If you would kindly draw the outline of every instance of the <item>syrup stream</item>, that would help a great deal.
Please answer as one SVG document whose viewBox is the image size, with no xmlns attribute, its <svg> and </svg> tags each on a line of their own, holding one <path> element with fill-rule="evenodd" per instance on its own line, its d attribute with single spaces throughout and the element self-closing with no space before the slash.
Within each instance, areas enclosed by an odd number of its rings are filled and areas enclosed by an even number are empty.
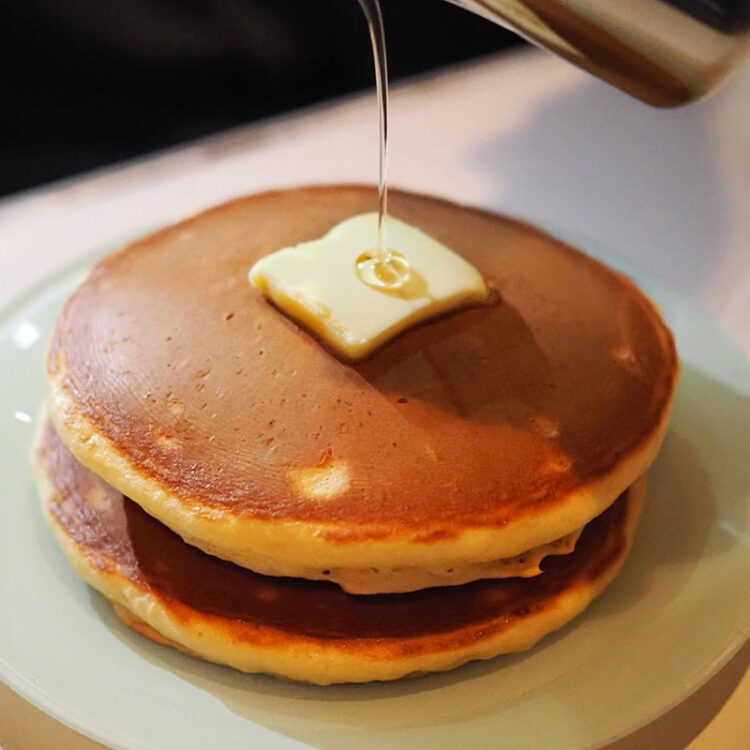
<svg viewBox="0 0 750 750">
<path fill-rule="evenodd" d="M 410 268 L 407 260 L 399 253 L 394 253 L 386 248 L 387 196 L 387 152 L 388 130 L 388 83 L 386 50 L 383 21 L 379 0 L 358 0 L 367 20 L 373 54 L 379 115 L 379 179 L 378 238 L 376 252 L 362 254 L 357 260 L 356 269 L 358 277 L 366 284 L 382 290 L 397 290 L 407 282 L 410 276 Z"/>
<path fill-rule="evenodd" d="M 387 215 L 387 151 L 388 129 L 388 77 L 384 29 L 381 9 L 378 0 L 359 0 L 367 21 L 373 54 L 379 115 L 379 180 L 378 245 L 379 254 L 385 253 L 385 223 Z"/>
</svg>

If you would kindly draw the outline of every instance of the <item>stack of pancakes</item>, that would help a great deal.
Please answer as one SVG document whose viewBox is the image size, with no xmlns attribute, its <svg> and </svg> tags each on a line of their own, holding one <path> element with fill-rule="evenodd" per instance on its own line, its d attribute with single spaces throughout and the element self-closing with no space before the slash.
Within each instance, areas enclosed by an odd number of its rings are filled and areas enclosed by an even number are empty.
<svg viewBox="0 0 750 750">
<path fill-rule="evenodd" d="M 579 613 L 615 577 L 629 549 L 643 499 L 643 475 L 657 454 L 665 431 L 679 369 L 673 341 L 654 306 L 628 279 L 525 224 L 437 199 L 393 191 L 390 211 L 458 252 L 480 270 L 493 292 L 489 302 L 412 327 L 359 364 L 344 363 L 248 285 L 247 271 L 263 254 L 319 237 L 347 217 L 373 210 L 378 197 L 369 187 L 337 186 L 271 192 L 231 202 L 145 238 L 98 263 L 66 304 L 47 355 L 48 413 L 34 456 L 47 521 L 74 569 L 112 602 L 123 621 L 145 636 L 214 662 L 321 684 L 394 679 L 526 648 Z"/>
</svg>

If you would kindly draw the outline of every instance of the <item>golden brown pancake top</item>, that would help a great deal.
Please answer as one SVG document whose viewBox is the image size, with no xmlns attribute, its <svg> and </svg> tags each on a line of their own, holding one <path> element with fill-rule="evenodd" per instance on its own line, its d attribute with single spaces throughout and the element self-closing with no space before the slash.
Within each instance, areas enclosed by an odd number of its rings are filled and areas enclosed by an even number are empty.
<svg viewBox="0 0 750 750">
<path fill-rule="evenodd" d="M 402 334 L 365 361 L 352 366 L 337 359 L 312 336 L 269 304 L 247 281 L 247 271 L 259 257 L 286 246 L 319 237 L 344 218 L 376 208 L 376 193 L 368 188 L 340 186 L 272 192 L 238 200 L 157 233 L 100 262 L 65 307 L 51 348 L 48 369 L 62 380 L 76 406 L 135 468 L 205 514 L 215 507 L 258 518 L 327 523 L 340 529 L 341 540 L 356 538 L 359 529 L 380 527 L 383 535 L 430 526 L 423 541 L 452 536 L 465 527 L 499 526 L 522 515 L 541 511 L 584 484 L 605 476 L 653 433 L 668 407 L 678 367 L 673 342 L 650 302 L 623 276 L 527 225 L 441 200 L 393 191 L 389 205 L 393 215 L 419 227 L 475 264 L 496 293 L 491 303 L 434 320 Z M 345 463 L 351 481 L 346 491 L 324 500 L 305 497 L 291 479 L 295 470 L 336 464 Z"/>
<path fill-rule="evenodd" d="M 573 554 L 545 559 L 544 573 L 536 578 L 489 580 L 451 587 L 426 589 L 408 594 L 363 596 L 349 595 L 333 584 L 299 579 L 267 577 L 213 557 L 183 542 L 181 538 L 80 464 L 64 446 L 51 425 L 47 423 L 38 449 L 43 469 L 56 490 L 48 506 L 54 519 L 78 546 L 78 552 L 97 567 L 134 584 L 161 599 L 172 612 L 187 621 L 209 617 L 222 619 L 232 638 L 259 638 L 255 625 L 277 630 L 277 637 L 293 634 L 321 640 L 344 639 L 354 648 L 356 639 L 416 638 L 444 634 L 451 642 L 440 641 L 441 646 L 460 647 L 461 630 L 486 625 L 479 633 L 473 628 L 472 639 L 497 633 L 529 615 L 554 605 L 557 596 L 577 585 L 585 585 L 599 577 L 621 554 L 625 544 L 624 523 L 629 497 L 627 491 L 606 511 L 586 526 Z"/>
</svg>

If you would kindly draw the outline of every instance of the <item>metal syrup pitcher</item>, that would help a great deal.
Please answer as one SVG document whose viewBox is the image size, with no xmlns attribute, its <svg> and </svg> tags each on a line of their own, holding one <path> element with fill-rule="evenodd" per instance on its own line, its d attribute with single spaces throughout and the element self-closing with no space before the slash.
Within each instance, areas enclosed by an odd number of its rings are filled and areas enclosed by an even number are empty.
<svg viewBox="0 0 750 750">
<path fill-rule="evenodd" d="M 650 104 L 666 107 L 676 106 L 697 99 L 715 87 L 741 61 L 750 48 L 750 0 L 448 0 L 514 31 L 534 43 L 556 53 L 604 80 Z"/>
</svg>

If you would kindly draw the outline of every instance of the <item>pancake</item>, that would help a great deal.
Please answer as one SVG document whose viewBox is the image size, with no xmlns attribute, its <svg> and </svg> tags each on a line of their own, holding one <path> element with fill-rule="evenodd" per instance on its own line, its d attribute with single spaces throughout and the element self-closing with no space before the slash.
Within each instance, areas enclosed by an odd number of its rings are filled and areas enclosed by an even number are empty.
<svg viewBox="0 0 750 750">
<path fill-rule="evenodd" d="M 643 480 L 626 491 L 611 507 L 585 527 L 573 553 L 546 559 L 543 574 L 535 578 L 492 580 L 397 595 L 355 596 L 330 583 L 264 576 L 208 555 L 191 546 L 77 461 L 64 445 L 49 422 L 42 430 L 35 453 L 35 468 L 48 524 L 75 571 L 113 603 L 119 616 L 135 630 L 160 643 L 172 645 L 192 655 L 250 672 L 265 672 L 320 684 L 395 679 L 413 674 L 453 668 L 468 661 L 525 649 L 581 612 L 618 572 L 628 551 L 642 504 Z"/>
<path fill-rule="evenodd" d="M 376 190 L 353 186 L 332 186 L 270 192 L 231 202 L 152 235 L 99 262 L 70 299 L 58 321 L 48 358 L 49 410 L 61 438 L 77 459 L 186 540 L 211 554 L 265 574 L 334 580 L 354 592 L 407 591 L 431 583 L 459 584 L 504 568 L 503 561 L 573 534 L 607 508 L 652 463 L 663 437 L 679 370 L 673 340 L 654 306 L 627 278 L 526 224 L 433 198 L 392 190 L 389 207 L 393 215 L 424 230 L 477 266 L 493 291 L 491 302 L 415 326 L 357 365 L 344 363 L 248 285 L 247 272 L 257 259 L 282 247 L 317 238 L 344 218 L 376 208 Z"/>
</svg>

